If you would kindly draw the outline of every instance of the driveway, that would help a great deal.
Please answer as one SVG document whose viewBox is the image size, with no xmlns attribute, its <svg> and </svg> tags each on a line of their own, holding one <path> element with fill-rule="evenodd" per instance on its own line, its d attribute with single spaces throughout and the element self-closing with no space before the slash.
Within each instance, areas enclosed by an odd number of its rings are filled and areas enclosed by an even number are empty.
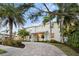
<svg viewBox="0 0 79 59">
<path fill-rule="evenodd" d="M 3 49 L 7 51 L 7 53 L 1 54 L 0 55 L 3 56 L 66 56 L 66 54 L 65 54 L 58 48 L 56 46 L 45 43 L 31 42 L 22 42 L 25 44 L 25 48 L 18 48 L 6 46 L 0 45 L 0 49 Z"/>
</svg>

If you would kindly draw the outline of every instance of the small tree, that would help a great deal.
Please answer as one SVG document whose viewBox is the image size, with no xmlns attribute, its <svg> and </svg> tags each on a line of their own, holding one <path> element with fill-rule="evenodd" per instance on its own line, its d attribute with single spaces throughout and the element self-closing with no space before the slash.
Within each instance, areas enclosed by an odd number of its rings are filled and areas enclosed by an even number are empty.
<svg viewBox="0 0 79 59">
<path fill-rule="evenodd" d="M 22 29 L 18 31 L 18 35 L 21 36 L 22 39 L 26 38 L 25 37 L 29 35 L 29 31 L 28 33 L 25 29 Z"/>
</svg>

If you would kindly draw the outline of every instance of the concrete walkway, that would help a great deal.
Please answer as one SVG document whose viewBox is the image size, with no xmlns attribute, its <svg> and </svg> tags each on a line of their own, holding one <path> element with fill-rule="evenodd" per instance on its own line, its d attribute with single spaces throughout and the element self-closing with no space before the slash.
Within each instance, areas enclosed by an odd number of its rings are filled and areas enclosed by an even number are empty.
<svg viewBox="0 0 79 59">
<path fill-rule="evenodd" d="M 0 55 L 3 56 L 66 56 L 60 49 L 52 45 L 46 43 L 42 43 L 32 42 L 22 42 L 25 44 L 25 48 L 17 48 L 13 47 L 5 46 L 0 45 L 0 49 L 3 49 L 7 51 L 7 53 L 1 54 Z"/>
</svg>

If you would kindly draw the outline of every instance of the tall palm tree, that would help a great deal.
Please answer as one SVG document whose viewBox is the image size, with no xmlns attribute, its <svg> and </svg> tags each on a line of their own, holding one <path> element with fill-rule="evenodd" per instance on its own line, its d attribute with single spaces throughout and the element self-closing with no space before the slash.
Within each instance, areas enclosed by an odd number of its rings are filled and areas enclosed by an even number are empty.
<svg viewBox="0 0 79 59">
<path fill-rule="evenodd" d="M 70 24 L 74 22 L 75 22 L 79 21 L 77 19 L 79 18 L 75 17 L 78 15 L 75 13 L 79 12 L 79 10 L 78 12 L 79 8 L 78 4 L 58 4 L 59 8 L 60 9 L 56 12 L 62 14 L 59 16 L 58 14 L 58 21 L 60 18 L 60 28 L 62 40 L 61 38 L 62 43 L 64 43 L 64 28 L 65 26 L 67 31 L 68 28 L 66 28 L 70 26 L 70 28 L 71 28 Z M 68 15 L 63 15 L 65 13 Z M 72 13 L 73 13 L 73 14 L 72 15 Z M 66 31 L 66 33 L 67 33 L 67 32 Z"/>
<path fill-rule="evenodd" d="M 60 19 L 60 26 L 61 38 L 61 42 L 64 43 L 64 37 L 62 31 L 63 33 L 63 27 L 64 15 L 59 16 L 59 15 L 56 16 L 60 17 L 61 21 Z M 66 12 L 64 11 L 65 9 L 65 4 L 63 3 L 59 4 L 58 3 L 59 9 L 59 11 L 58 12 L 62 11 L 60 12 L 62 13 Z M 58 18 L 58 20 L 59 20 L 59 19 Z"/>
<path fill-rule="evenodd" d="M 24 17 L 23 16 L 24 12 L 28 10 L 30 10 L 28 9 L 34 5 L 32 4 L 19 4 L 19 6 L 16 5 L 18 4 L 0 4 L 0 16 L 2 20 L 3 20 L 2 25 L 5 26 L 8 24 L 9 30 L 10 40 L 12 38 L 12 34 L 13 24 L 17 27 L 17 25 L 24 25 L 25 21 Z"/>
<path fill-rule="evenodd" d="M 52 24 L 51 20 L 55 17 L 54 15 L 53 17 L 51 13 L 48 13 L 48 16 L 46 17 L 44 17 L 44 21 L 43 22 L 44 24 L 48 22 L 49 20 L 50 28 L 50 39 L 53 39 L 51 38 L 52 36 Z M 46 8 L 48 12 L 51 12 L 50 10 L 44 2 L 43 4 Z"/>
</svg>

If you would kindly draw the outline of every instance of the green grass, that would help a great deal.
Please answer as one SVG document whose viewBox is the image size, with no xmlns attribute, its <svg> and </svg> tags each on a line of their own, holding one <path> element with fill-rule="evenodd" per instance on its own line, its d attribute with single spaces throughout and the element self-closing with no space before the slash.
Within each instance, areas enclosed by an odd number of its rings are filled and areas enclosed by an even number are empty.
<svg viewBox="0 0 79 59">
<path fill-rule="evenodd" d="M 71 56 L 79 56 L 79 53 L 78 53 L 74 50 L 68 46 L 64 44 L 54 43 L 50 43 L 53 45 L 54 45 L 63 51 L 66 55 Z"/>
<path fill-rule="evenodd" d="M 6 53 L 6 51 L 2 49 L 0 49 L 0 54 Z"/>
<path fill-rule="evenodd" d="M 72 49 L 72 48 L 64 44 L 61 44 L 62 43 L 56 42 L 56 41 L 49 42 L 49 41 L 39 41 L 40 42 L 51 44 L 54 45 L 64 52 L 66 55 L 68 55 L 68 56 L 79 56 L 79 53 L 76 52 L 74 49 Z M 53 42 L 54 42 L 54 43 Z"/>
</svg>

